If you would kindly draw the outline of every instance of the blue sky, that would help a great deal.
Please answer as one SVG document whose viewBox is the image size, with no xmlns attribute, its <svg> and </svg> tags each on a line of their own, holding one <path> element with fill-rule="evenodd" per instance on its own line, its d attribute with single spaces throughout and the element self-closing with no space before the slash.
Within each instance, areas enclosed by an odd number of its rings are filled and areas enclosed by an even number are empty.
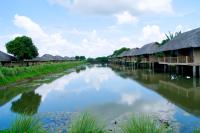
<svg viewBox="0 0 200 133">
<path fill-rule="evenodd" d="M 5 43 L 17 36 L 26 35 L 32 37 L 34 44 L 38 47 L 40 55 L 47 53 L 49 54 L 67 56 L 84 55 L 88 57 L 106 56 L 112 53 L 116 49 L 123 47 L 128 47 L 132 48 L 136 47 L 140 47 L 145 44 L 161 40 L 165 37 L 165 33 L 179 31 L 186 31 L 200 27 L 200 8 L 199 10 L 200 1 L 194 0 L 135 0 L 2 0 L 0 6 L 0 50 L 6 52 Z"/>
</svg>

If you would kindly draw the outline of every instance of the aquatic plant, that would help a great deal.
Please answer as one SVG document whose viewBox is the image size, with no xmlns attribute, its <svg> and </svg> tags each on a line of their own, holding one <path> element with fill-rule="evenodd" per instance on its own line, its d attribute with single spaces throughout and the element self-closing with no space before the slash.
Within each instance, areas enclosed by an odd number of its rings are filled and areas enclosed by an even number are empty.
<svg viewBox="0 0 200 133">
<path fill-rule="evenodd" d="M 97 119 L 90 114 L 88 113 L 84 113 L 82 114 L 73 120 L 71 124 L 70 123 L 69 131 L 67 132 L 72 133 L 106 133 L 106 131 L 105 127 L 96 120 Z"/>
<path fill-rule="evenodd" d="M 2 131 L 0 132 L 5 133 L 45 133 L 45 131 L 42 126 L 42 125 L 38 119 L 34 117 L 27 116 L 21 115 L 23 116 L 19 116 L 13 123 L 9 129 Z"/>
<path fill-rule="evenodd" d="M 150 117 L 148 116 L 142 115 L 138 115 L 140 116 L 132 116 L 132 118 L 131 118 L 121 126 L 121 129 L 123 133 L 166 133 L 167 131 L 165 126 L 157 122 Z"/>
</svg>

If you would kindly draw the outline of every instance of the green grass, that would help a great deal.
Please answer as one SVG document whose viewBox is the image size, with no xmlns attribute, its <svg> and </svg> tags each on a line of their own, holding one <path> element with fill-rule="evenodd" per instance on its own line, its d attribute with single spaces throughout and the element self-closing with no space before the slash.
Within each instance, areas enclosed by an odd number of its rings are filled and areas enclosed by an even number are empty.
<svg viewBox="0 0 200 133">
<path fill-rule="evenodd" d="M 157 122 L 148 116 L 134 116 L 131 118 L 125 123 L 121 126 L 122 133 L 165 133 L 167 132 L 166 127 L 163 126 L 165 125 L 162 125 Z"/>
<path fill-rule="evenodd" d="M 45 133 L 47 132 L 43 129 L 42 125 L 37 118 L 33 117 L 25 116 L 21 115 L 23 116 L 19 116 L 13 123 L 9 129 L 2 131 L 0 131 L 2 133 Z"/>
<path fill-rule="evenodd" d="M 68 132 L 71 133 L 106 133 L 106 131 L 105 127 L 96 120 L 97 119 L 90 114 L 88 113 L 84 113 L 78 117 L 73 121 L 72 122 L 71 124 Z"/>
<path fill-rule="evenodd" d="M 38 65 L 26 67 L 16 67 L 12 68 L 4 67 L 0 67 L 0 85 L 5 85 L 11 83 L 12 83 L 29 78 L 37 77 L 40 76 L 53 73 L 61 72 L 74 67 L 85 63 L 86 62 L 77 61 L 73 61 L 75 62 L 71 62 L 55 63 L 51 63 Z"/>
<path fill-rule="evenodd" d="M 139 116 L 134 116 L 124 123 L 119 127 L 121 128 L 120 133 L 169 133 L 170 131 L 163 125 L 156 121 L 150 117 L 148 116 L 143 115 Z M 73 119 L 68 129 L 68 133 L 108 133 L 108 132 L 103 124 L 95 118 L 95 117 L 88 113 L 84 113 Z M 44 129 L 42 124 L 37 117 L 31 116 L 21 115 L 17 117 L 17 118 L 12 124 L 10 128 L 2 131 L 0 131 L 0 133 L 47 133 L 48 131 Z M 200 132 L 199 128 L 192 133 L 200 133 Z M 119 133 L 119 131 L 116 132 Z"/>
</svg>

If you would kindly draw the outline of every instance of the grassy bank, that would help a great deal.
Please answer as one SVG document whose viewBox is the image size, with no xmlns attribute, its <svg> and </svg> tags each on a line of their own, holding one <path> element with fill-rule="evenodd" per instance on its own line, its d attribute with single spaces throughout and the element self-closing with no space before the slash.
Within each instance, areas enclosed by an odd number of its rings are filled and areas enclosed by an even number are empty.
<svg viewBox="0 0 200 133">
<path fill-rule="evenodd" d="M 78 62 L 71 62 L 55 63 L 43 64 L 34 66 L 24 67 L 18 67 L 12 68 L 4 67 L 0 67 L 0 86 L 12 83 L 29 78 L 32 78 L 48 74 L 54 73 L 61 72 L 66 70 L 80 65 L 86 63 L 84 62 L 76 61 Z"/>
</svg>

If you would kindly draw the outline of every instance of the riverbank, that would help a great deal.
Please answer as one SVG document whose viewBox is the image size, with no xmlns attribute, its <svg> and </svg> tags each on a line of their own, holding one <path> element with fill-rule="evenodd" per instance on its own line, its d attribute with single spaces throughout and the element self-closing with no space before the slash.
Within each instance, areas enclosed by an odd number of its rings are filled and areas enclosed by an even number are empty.
<svg viewBox="0 0 200 133">
<path fill-rule="evenodd" d="M 61 72 L 74 67 L 79 66 L 87 62 L 81 61 L 72 61 L 74 62 L 70 62 L 54 63 L 43 64 L 39 65 L 26 67 L 16 67 L 12 68 L 2 67 L 0 69 L 0 86 L 6 85 L 8 84 L 17 82 L 25 79 L 37 77 L 48 74 L 56 73 Z"/>
</svg>

